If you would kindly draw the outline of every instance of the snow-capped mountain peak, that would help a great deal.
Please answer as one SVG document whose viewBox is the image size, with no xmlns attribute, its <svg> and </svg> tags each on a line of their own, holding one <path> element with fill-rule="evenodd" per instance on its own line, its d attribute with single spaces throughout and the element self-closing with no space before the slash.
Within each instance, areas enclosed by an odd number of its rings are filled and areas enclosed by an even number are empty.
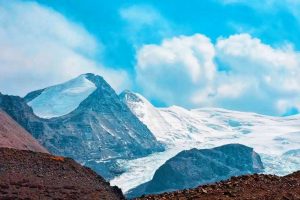
<svg viewBox="0 0 300 200">
<path fill-rule="evenodd" d="M 146 98 L 139 94 L 126 90 L 119 95 L 121 100 L 125 103 L 126 103 L 130 110 L 146 125 L 159 141 L 163 141 L 166 142 L 170 139 L 168 136 L 169 131 L 171 127 L 161 114 Z"/>
<path fill-rule="evenodd" d="M 122 100 L 127 103 L 128 102 L 129 104 L 129 102 L 133 104 L 134 102 L 139 103 L 151 103 L 148 100 L 141 95 L 137 93 L 135 93 L 129 90 L 125 90 L 119 95 L 121 99 Z"/>
<path fill-rule="evenodd" d="M 87 78 L 92 74 L 83 74 L 73 79 L 63 83 L 46 88 L 40 91 L 40 94 L 35 97 L 28 102 L 28 105 L 30 105 L 36 115 L 42 118 L 47 118 L 58 117 L 69 113 L 77 108 L 81 102 L 85 99 L 92 93 L 97 89 L 96 85 L 91 81 Z M 32 93 L 26 96 L 31 96 Z"/>
<path fill-rule="evenodd" d="M 71 157 L 82 163 L 91 167 L 102 174 L 107 178 L 111 178 L 118 173 L 116 159 L 130 159 L 145 156 L 155 152 L 163 151 L 164 147 L 154 136 L 148 128 L 132 113 L 128 107 L 119 97 L 110 85 L 100 76 L 92 74 L 84 74 L 70 81 L 44 89 L 32 92 L 23 99 L 6 95 L 0 95 L 0 107 L 15 119 L 31 133 L 53 154 Z M 33 114 L 33 109 L 36 113 L 38 107 L 41 114 L 51 119 L 46 119 L 40 118 Z M 28 102 L 32 107 L 28 106 Z"/>
</svg>

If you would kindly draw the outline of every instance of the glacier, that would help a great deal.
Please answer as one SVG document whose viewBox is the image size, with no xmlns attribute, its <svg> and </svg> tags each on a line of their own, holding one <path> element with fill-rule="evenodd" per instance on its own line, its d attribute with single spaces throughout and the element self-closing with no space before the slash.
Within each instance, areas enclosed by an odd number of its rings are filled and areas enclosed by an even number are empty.
<svg viewBox="0 0 300 200">
<path fill-rule="evenodd" d="M 80 103 L 96 90 L 96 87 L 94 83 L 87 79 L 86 73 L 64 83 L 58 85 L 52 86 L 43 90 L 37 97 L 28 102 L 28 105 L 32 107 L 34 114 L 42 118 L 48 118 L 59 117 L 67 114 L 74 110 L 78 107 Z"/>
<path fill-rule="evenodd" d="M 280 175 L 284 175 L 300 169 L 300 130 L 300 116 L 280 117 L 267 116 L 254 113 L 233 111 L 219 108 L 205 108 L 189 110 L 178 106 L 173 106 L 166 108 L 156 108 L 142 95 L 128 91 L 125 91 L 120 95 L 121 99 L 125 102 L 134 114 L 149 128 L 156 138 L 167 146 L 166 152 L 155 153 L 143 158 L 132 160 L 120 160 L 119 163 L 125 167 L 126 172 L 114 178 L 110 184 L 119 186 L 125 193 L 131 189 L 152 179 L 155 172 L 161 165 L 181 151 L 196 148 L 200 149 L 205 148 L 211 148 L 227 144 L 236 143 L 243 144 L 251 147 L 261 155 L 263 163 L 265 167 L 265 173 Z"/>
</svg>

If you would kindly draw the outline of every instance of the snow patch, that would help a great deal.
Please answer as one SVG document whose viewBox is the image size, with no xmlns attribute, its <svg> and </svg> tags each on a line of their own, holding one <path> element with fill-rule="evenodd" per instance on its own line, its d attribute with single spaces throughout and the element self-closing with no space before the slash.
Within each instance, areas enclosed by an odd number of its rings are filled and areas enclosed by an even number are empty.
<svg viewBox="0 0 300 200">
<path fill-rule="evenodd" d="M 83 100 L 84 100 L 92 93 L 96 90 L 95 84 L 88 80 L 85 75 L 80 75 L 80 76 L 64 83 L 47 88 L 38 96 L 27 104 L 32 107 L 34 113 L 38 116 L 42 118 L 50 118 L 62 116 L 67 114 L 71 112 L 76 109 Z"/>
</svg>

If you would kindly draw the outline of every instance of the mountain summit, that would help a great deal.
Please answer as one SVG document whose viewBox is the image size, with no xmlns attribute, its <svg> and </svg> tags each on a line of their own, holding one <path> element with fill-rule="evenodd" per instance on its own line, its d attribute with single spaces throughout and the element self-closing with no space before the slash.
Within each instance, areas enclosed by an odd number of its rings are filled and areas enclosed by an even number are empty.
<svg viewBox="0 0 300 200">
<path fill-rule="evenodd" d="M 43 118 L 47 118 L 58 117 L 69 113 L 78 107 L 80 103 L 92 93 L 96 90 L 96 85 L 86 77 L 93 76 L 89 74 L 83 74 L 78 77 L 64 83 L 29 93 L 24 97 L 28 103 L 33 109 L 34 113 L 38 116 Z"/>
<path fill-rule="evenodd" d="M 71 157 L 82 163 L 87 164 L 107 178 L 114 176 L 115 170 L 114 164 L 110 164 L 109 160 L 114 163 L 115 159 L 125 159 L 141 157 L 158 151 L 162 151 L 164 148 L 156 139 L 151 132 L 130 110 L 110 86 L 102 77 L 92 74 L 84 74 L 68 82 L 40 90 L 29 93 L 24 99 L 17 97 L 2 95 L 0 97 L 0 106 L 34 136 L 53 154 Z M 48 119 L 43 118 L 45 113 L 46 117 L 56 116 Z M 27 104 L 32 105 L 32 110 Z M 39 115 L 37 117 L 33 112 Z"/>
<path fill-rule="evenodd" d="M 155 136 L 158 140 L 166 143 L 170 142 L 174 138 L 170 138 L 170 131 L 172 130 L 172 126 L 165 119 L 158 109 L 153 106 L 146 98 L 141 95 L 137 93 L 132 92 L 128 90 L 125 90 L 119 95 L 121 99 L 130 109 L 143 123 L 147 125 L 147 126 Z"/>
</svg>

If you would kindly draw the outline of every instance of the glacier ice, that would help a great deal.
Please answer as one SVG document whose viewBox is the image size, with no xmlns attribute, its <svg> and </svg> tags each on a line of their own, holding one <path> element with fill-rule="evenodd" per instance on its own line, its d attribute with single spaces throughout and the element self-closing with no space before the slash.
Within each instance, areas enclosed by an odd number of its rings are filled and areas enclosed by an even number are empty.
<svg viewBox="0 0 300 200">
<path fill-rule="evenodd" d="M 85 99 L 92 93 L 96 90 L 95 84 L 86 78 L 86 75 L 80 75 L 80 76 L 67 82 L 44 89 L 42 93 L 38 96 L 29 102 L 28 101 L 28 105 L 32 107 L 33 110 L 36 115 L 42 118 L 50 118 L 62 116 L 69 113 L 77 108 L 81 102 Z"/>
<path fill-rule="evenodd" d="M 193 148 L 210 148 L 232 143 L 240 143 L 254 148 L 254 150 L 260 154 L 265 167 L 265 173 L 284 175 L 300 169 L 300 158 L 299 154 L 293 152 L 299 152 L 300 144 L 300 116 L 284 117 L 276 117 L 260 115 L 255 113 L 241 112 L 215 108 L 205 108 L 189 110 L 176 106 L 172 106 L 168 108 L 156 108 L 145 98 L 141 95 L 127 91 L 121 95 L 123 100 L 137 117 L 151 130 L 158 140 L 166 144 L 168 149 L 164 152 L 156 153 L 146 157 L 133 160 L 126 160 L 120 161 L 126 168 L 126 172 L 113 179 L 111 183 L 120 187 L 125 193 L 129 190 L 141 184 L 151 180 L 156 170 L 166 161 L 181 151 Z"/>
</svg>

